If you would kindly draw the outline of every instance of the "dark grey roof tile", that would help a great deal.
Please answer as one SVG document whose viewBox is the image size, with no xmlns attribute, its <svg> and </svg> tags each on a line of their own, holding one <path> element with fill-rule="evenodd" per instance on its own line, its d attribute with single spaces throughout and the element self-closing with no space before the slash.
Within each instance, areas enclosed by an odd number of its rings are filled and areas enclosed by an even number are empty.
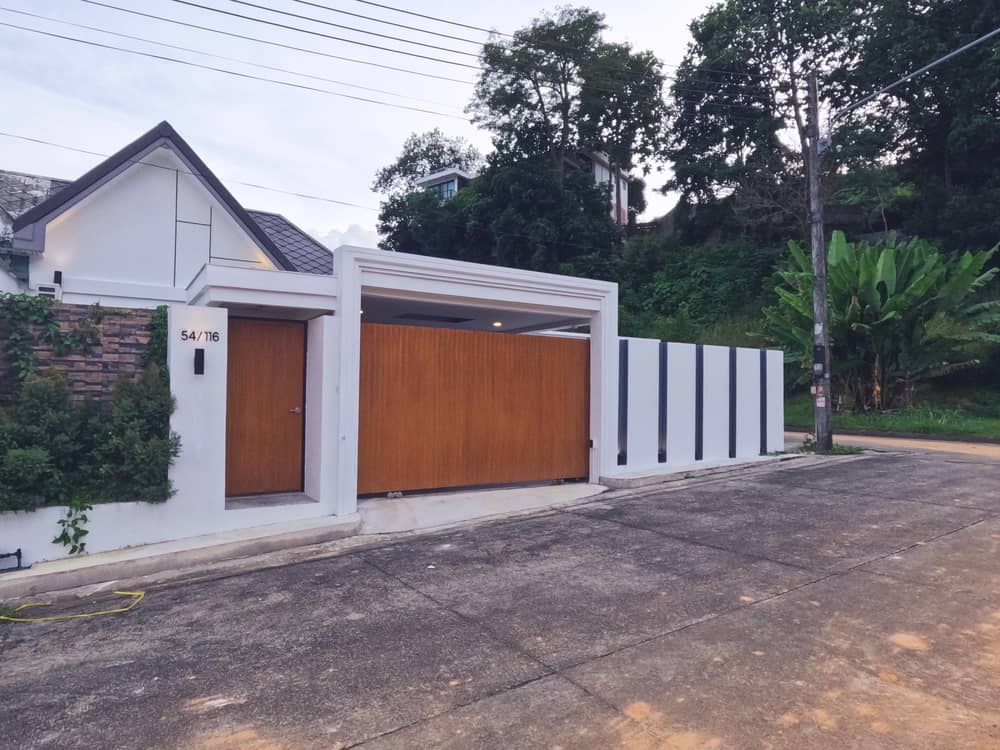
<svg viewBox="0 0 1000 750">
<path fill-rule="evenodd" d="M 295 267 L 296 271 L 318 274 L 332 275 L 334 265 L 332 252 L 280 214 L 251 210 L 247 210 L 249 215 Z"/>
</svg>

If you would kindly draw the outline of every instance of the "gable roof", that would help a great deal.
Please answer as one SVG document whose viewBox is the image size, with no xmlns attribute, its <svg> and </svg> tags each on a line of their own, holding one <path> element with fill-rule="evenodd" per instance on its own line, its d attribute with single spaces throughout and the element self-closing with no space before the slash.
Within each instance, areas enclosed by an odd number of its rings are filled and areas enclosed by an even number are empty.
<svg viewBox="0 0 1000 750">
<path fill-rule="evenodd" d="M 0 170 L 0 221 L 10 224 L 18 217 L 68 185 L 69 181 L 17 172 Z"/>
<path fill-rule="evenodd" d="M 247 209 L 247 214 L 294 266 L 293 271 L 329 275 L 333 273 L 334 263 L 332 251 L 282 215 L 275 213 L 251 209 Z M 0 253 L 3 253 L 3 233 L 10 230 L 10 224 L 14 219 L 71 184 L 72 181 L 4 170 L 0 169 Z M 0 265 L 4 262 L 0 257 Z"/>
<path fill-rule="evenodd" d="M 161 141 L 170 143 L 192 168 L 192 172 L 203 181 L 280 267 L 291 272 L 297 269 L 272 240 L 254 221 L 246 211 L 198 156 L 168 122 L 164 121 L 155 127 L 43 201 L 14 219 L 12 228 L 15 233 L 66 208 L 100 182 L 153 148 Z"/>
<path fill-rule="evenodd" d="M 333 273 L 334 263 L 333 253 L 326 247 L 310 236 L 281 214 L 248 209 L 248 213 L 258 226 L 265 232 L 292 263 L 297 271 L 311 273 L 329 275 Z"/>
</svg>

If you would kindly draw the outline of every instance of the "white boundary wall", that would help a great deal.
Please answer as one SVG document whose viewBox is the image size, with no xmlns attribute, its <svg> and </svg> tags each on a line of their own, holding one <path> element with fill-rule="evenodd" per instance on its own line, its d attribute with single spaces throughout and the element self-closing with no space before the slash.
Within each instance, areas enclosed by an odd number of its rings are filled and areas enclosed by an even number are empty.
<svg viewBox="0 0 1000 750">
<path fill-rule="evenodd" d="M 754 457 L 784 449 L 783 355 L 782 351 L 678 343 L 636 338 L 622 338 L 619 342 L 618 439 L 617 467 L 607 475 L 663 468 L 717 463 Z"/>
<path fill-rule="evenodd" d="M 91 553 L 206 534 L 336 514 L 335 464 L 323 458 L 333 453 L 332 421 L 321 417 L 306 421 L 305 488 L 319 502 L 284 506 L 225 510 L 225 472 L 228 309 L 221 307 L 171 306 L 168 330 L 168 367 L 177 407 L 171 418 L 171 429 L 182 437 L 181 451 L 170 471 L 176 494 L 164 503 L 118 502 L 96 505 L 88 514 L 87 551 Z M 58 520 L 64 516 L 67 508 L 55 505 L 30 512 L 0 512 L 0 550 L 9 551 L 21 547 L 27 563 L 67 557 L 66 548 L 51 542 L 59 531 Z M 320 316 L 308 322 L 307 395 L 315 401 L 315 417 L 336 412 L 336 382 L 323 374 L 335 372 L 337 332 L 332 316 Z M 196 343 L 182 341 L 181 330 L 219 332 L 219 341 Z M 205 373 L 194 375 L 194 348 L 205 348 Z"/>
</svg>

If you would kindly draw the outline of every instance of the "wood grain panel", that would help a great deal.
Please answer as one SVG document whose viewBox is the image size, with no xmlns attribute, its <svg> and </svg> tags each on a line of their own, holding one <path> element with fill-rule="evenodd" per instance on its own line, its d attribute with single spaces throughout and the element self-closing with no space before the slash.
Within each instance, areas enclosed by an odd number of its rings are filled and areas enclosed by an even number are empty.
<svg viewBox="0 0 1000 750">
<path fill-rule="evenodd" d="M 361 344 L 359 450 L 359 494 L 587 477 L 589 468 L 589 341 L 554 337 L 363 323 Z"/>
<path fill-rule="evenodd" d="M 304 407 L 305 324 L 301 322 L 234 318 L 229 320 L 227 392 L 226 469 L 226 496 L 302 491 Z"/>
</svg>

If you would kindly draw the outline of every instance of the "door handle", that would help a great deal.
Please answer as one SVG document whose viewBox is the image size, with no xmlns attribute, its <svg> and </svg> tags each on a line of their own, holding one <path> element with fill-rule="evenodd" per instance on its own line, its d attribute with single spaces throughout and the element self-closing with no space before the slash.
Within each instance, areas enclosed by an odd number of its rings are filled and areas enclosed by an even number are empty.
<svg viewBox="0 0 1000 750">
<path fill-rule="evenodd" d="M 302 413 L 302 407 L 296 407 L 289 409 L 289 413 L 298 414 Z"/>
</svg>

